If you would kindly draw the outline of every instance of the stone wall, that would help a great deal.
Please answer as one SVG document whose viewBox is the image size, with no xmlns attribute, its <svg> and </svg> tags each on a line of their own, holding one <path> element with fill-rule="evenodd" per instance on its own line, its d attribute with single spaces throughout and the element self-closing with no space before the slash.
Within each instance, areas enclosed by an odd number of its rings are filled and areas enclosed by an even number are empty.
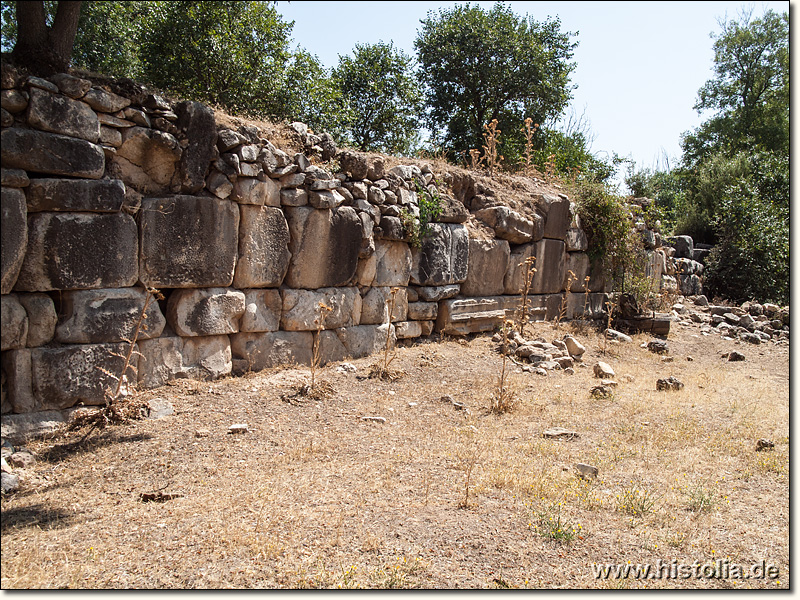
<svg viewBox="0 0 800 600">
<path fill-rule="evenodd" d="M 20 79 L 4 71 L 2 107 L 2 414 L 39 413 L 102 404 L 117 375 L 148 293 L 156 290 L 164 298 L 152 303 L 138 335 L 135 358 L 126 380 L 146 389 L 177 378 L 212 379 L 288 363 L 309 364 L 315 335 L 319 335 L 322 363 L 365 356 L 383 349 L 385 342 L 423 337 L 438 331 L 454 335 L 491 330 L 518 307 L 523 278 L 520 263 L 536 256 L 530 309 L 532 318 L 553 319 L 560 310 L 569 272 L 576 274 L 567 316 L 602 312 L 605 284 L 591 269 L 586 239 L 566 194 L 533 193 L 518 211 L 505 205 L 490 181 L 461 171 L 434 173 L 430 166 L 400 165 L 389 168 L 385 158 L 338 150 L 329 134 L 315 135 L 300 123 L 291 124 L 297 150 L 286 153 L 253 126 L 223 127 L 208 106 L 188 101 L 173 103 L 129 81 L 101 86 L 71 75 Z M 419 194 L 439 195 L 444 210 L 416 248 L 410 243 L 404 221 L 419 213 Z M 664 252 L 651 243 L 652 275 L 657 285 L 671 277 Z M 320 303 L 328 307 L 320 334 Z M 589 294 L 584 298 L 583 281 L 589 275 Z"/>
</svg>

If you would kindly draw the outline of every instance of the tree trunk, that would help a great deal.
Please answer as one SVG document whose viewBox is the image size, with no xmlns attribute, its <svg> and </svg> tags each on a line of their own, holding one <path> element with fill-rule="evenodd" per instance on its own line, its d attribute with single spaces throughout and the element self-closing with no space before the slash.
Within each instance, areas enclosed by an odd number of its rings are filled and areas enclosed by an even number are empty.
<svg viewBox="0 0 800 600">
<path fill-rule="evenodd" d="M 52 26 L 48 27 L 46 23 L 46 14 L 43 1 L 18 1 L 16 4 L 17 40 L 11 55 L 17 64 L 26 68 L 36 75 L 46 76 L 66 71 L 70 63 L 73 45 L 80 15 L 81 1 L 59 1 L 57 11 Z"/>
</svg>

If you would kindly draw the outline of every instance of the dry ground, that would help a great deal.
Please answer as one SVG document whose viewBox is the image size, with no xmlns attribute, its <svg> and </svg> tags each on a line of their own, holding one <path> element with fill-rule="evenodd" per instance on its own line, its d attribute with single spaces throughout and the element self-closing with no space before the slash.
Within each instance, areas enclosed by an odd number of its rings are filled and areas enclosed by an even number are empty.
<svg viewBox="0 0 800 600">
<path fill-rule="evenodd" d="M 405 373 L 394 382 L 366 378 L 378 356 L 354 361 L 356 373 L 340 372 L 331 364 L 316 375 L 335 390 L 326 400 L 282 401 L 308 379 L 308 369 L 282 369 L 214 382 L 183 381 L 142 395 L 169 400 L 175 415 L 113 427 L 92 437 L 84 447 L 75 444 L 80 434 L 27 444 L 39 459 L 18 493 L 2 499 L 2 588 L 420 587 L 425 588 L 789 587 L 789 347 L 753 346 L 701 335 L 698 329 L 674 325 L 669 338 L 671 363 L 639 346 L 650 337 L 637 334 L 632 344 L 609 345 L 604 356 L 602 338 L 592 331 L 577 334 L 589 350 L 573 376 L 557 371 L 546 377 L 513 369 L 511 379 L 518 401 L 513 411 L 499 416 L 487 412 L 502 361 L 488 335 L 400 348 L 392 365 Z M 781 570 L 777 579 L 595 579 L 592 564 L 666 562 L 710 564 L 718 559 L 747 566 L 765 561 Z M 612 398 L 592 399 L 592 364 L 603 359 L 615 368 L 619 385 Z M 570 441 L 545 440 L 541 433 L 552 425 L 575 429 L 581 437 Z M 672 374 L 686 384 L 681 392 L 655 392 L 655 380 Z M 599 479 L 591 483 L 576 477 L 573 467 L 578 461 L 599 467 Z M 532 329 L 550 342 L 570 329 L 541 323 Z M 736 348 L 747 355 L 746 362 L 725 362 L 720 355 Z M 141 502 L 140 493 L 177 494 L 165 502 Z M 775 441 L 774 451 L 755 452 L 759 437 Z M 234 423 L 248 423 L 249 433 L 233 436 L 226 431 Z M 467 412 L 439 399 L 446 394 L 468 406 Z M 384 416 L 386 423 L 364 421 L 363 416 Z"/>
</svg>

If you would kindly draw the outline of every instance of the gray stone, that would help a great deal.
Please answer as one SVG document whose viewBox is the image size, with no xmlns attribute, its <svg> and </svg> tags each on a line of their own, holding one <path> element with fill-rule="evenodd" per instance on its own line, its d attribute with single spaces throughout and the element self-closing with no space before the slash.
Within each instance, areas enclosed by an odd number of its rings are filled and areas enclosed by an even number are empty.
<svg viewBox="0 0 800 600">
<path fill-rule="evenodd" d="M 585 353 L 586 349 L 578 340 L 571 336 L 567 336 L 564 338 L 564 342 L 570 355 L 574 357 L 581 357 Z"/>
<path fill-rule="evenodd" d="M 534 250 L 536 272 L 533 277 L 529 293 L 534 294 L 544 294 L 557 293 L 563 290 L 565 279 L 566 263 L 565 242 L 548 238 L 535 243 Z"/>
<path fill-rule="evenodd" d="M 400 241 L 406 239 L 406 231 L 399 217 L 385 215 L 381 217 L 379 224 L 379 229 L 376 229 L 375 234 L 375 238 Z"/>
<path fill-rule="evenodd" d="M 621 342 L 625 342 L 629 343 L 632 342 L 632 338 L 625 334 L 615 330 L 611 329 L 607 329 L 605 333 L 607 338 L 612 340 L 616 340 Z"/>
<path fill-rule="evenodd" d="M 537 214 L 534 219 L 528 218 L 519 213 L 504 206 L 496 206 L 480 210 L 475 213 L 476 218 L 493 228 L 497 237 L 507 240 L 513 244 L 520 244 L 532 241 L 537 230 L 537 222 L 539 231 L 542 231 L 542 218 Z"/>
<path fill-rule="evenodd" d="M 64 211 L 114 213 L 121 211 L 125 198 L 126 187 L 122 181 L 114 179 L 88 180 L 84 179 L 64 179 L 42 178 L 32 180 L 26 192 L 27 208 L 29 213 L 45 211 Z"/>
<path fill-rule="evenodd" d="M 581 479 L 597 479 L 599 472 L 598 467 L 590 465 L 583 463 L 577 463 L 575 466 L 576 471 Z"/>
<path fill-rule="evenodd" d="M 0 321 L 2 328 L 0 331 L 0 350 L 4 351 L 8 350 L 25 348 L 27 344 L 29 321 L 27 313 L 15 294 L 9 294 L 0 296 Z"/>
<path fill-rule="evenodd" d="M 410 277 L 410 281 L 418 285 L 429 287 L 441 287 L 463 282 L 466 278 L 468 273 L 470 244 L 468 232 L 465 226 L 457 224 L 430 224 L 428 234 L 423 237 L 419 248 L 412 248 L 412 263 Z"/>
<path fill-rule="evenodd" d="M 376 274 L 372 286 L 407 286 L 410 278 L 412 263 L 412 254 L 408 244 L 402 242 L 382 241 L 375 242 Z"/>
<path fill-rule="evenodd" d="M 93 109 L 101 112 L 114 113 L 124 109 L 130 105 L 131 101 L 127 98 L 108 92 L 99 88 L 92 88 L 87 91 L 83 97 L 83 101 L 87 103 Z"/>
<path fill-rule="evenodd" d="M 616 375 L 611 366 L 606 363 L 602 361 L 598 361 L 593 368 L 594 376 L 598 378 L 605 379 L 610 379 L 615 377 Z"/>
<path fill-rule="evenodd" d="M 338 207 L 344 202 L 344 197 L 334 189 L 332 190 L 310 191 L 308 193 L 308 203 L 315 208 L 322 209 L 330 209 Z"/>
<path fill-rule="evenodd" d="M 5 110 L 12 114 L 16 114 L 22 112 L 28 105 L 28 97 L 18 90 L 12 89 L 4 89 L 0 94 L 0 105 Z"/>
<path fill-rule="evenodd" d="M 24 188 L 29 186 L 30 182 L 26 172 L 20 169 L 10 169 L 2 168 L 0 171 L 0 178 L 3 187 L 9 187 Z"/>
<path fill-rule="evenodd" d="M 18 291 L 39 291 L 128 287 L 135 284 L 138 278 L 137 256 L 138 252 L 137 227 L 133 217 L 124 213 L 103 214 L 42 212 L 31 215 L 28 219 L 28 235 L 27 252 L 14 289 Z"/>
<path fill-rule="evenodd" d="M 14 128 L 6 128 L 0 134 L 0 142 L 3 167 L 21 169 L 29 172 L 98 179 L 103 176 L 105 169 L 105 156 L 101 147 L 85 140 L 39 131 Z"/>
<path fill-rule="evenodd" d="M 65 425 L 66 421 L 64 416 L 61 411 L 54 410 L 31 413 L 3 415 L 2 420 L 2 438 L 17 441 L 21 441 L 44 434 L 52 433 Z"/>
<path fill-rule="evenodd" d="M 290 206 L 292 207 L 308 205 L 308 191 L 301 189 L 282 189 L 280 193 L 280 201 L 282 206 Z"/>
<path fill-rule="evenodd" d="M 675 249 L 675 258 L 693 259 L 694 245 L 692 238 L 689 236 L 675 236 L 672 241 L 672 244 Z"/>
<path fill-rule="evenodd" d="M 402 321 L 395 323 L 395 331 L 397 339 L 410 339 L 417 338 L 423 335 L 423 329 L 421 323 L 417 321 Z"/>
<path fill-rule="evenodd" d="M 525 262 L 534 256 L 535 244 L 524 244 L 512 248 L 510 253 L 508 265 L 504 278 L 504 294 L 520 294 L 524 292 L 527 276 L 532 273 L 527 269 L 531 268 L 536 269 L 535 260 L 528 267 Z"/>
<path fill-rule="evenodd" d="M 181 178 L 179 166 L 182 150 L 178 140 L 171 134 L 148 128 L 132 127 L 123 132 L 123 141 L 112 161 L 110 172 L 141 193 L 154 195 L 166 193 L 177 193 L 181 188 Z"/>
<path fill-rule="evenodd" d="M 278 287 L 282 283 L 288 269 L 291 256 L 288 248 L 290 240 L 288 226 L 282 210 L 277 208 L 242 205 L 240 209 L 240 221 L 238 235 L 238 260 L 236 264 L 233 285 L 238 288 Z"/>
<path fill-rule="evenodd" d="M 438 313 L 438 302 L 408 302 L 408 318 L 415 321 L 431 321 L 436 320 Z"/>
<path fill-rule="evenodd" d="M 667 354 L 669 351 L 667 342 L 663 340 L 652 340 L 647 343 L 647 349 L 651 352 L 658 354 Z"/>
<path fill-rule="evenodd" d="M 441 286 L 425 286 L 414 288 L 420 298 L 425 301 L 432 302 L 437 302 L 445 299 L 452 298 L 458 295 L 460 291 L 460 285 L 445 285 Z"/>
<path fill-rule="evenodd" d="M 309 331 L 279 331 L 262 333 L 239 333 L 231 336 L 231 349 L 234 360 L 243 361 L 244 370 L 257 371 L 282 365 L 289 365 L 293 364 L 306 365 L 311 364 L 312 356 L 313 334 Z"/>
<path fill-rule="evenodd" d="M 61 292 L 61 315 L 55 331 L 55 340 L 60 343 L 112 343 L 132 340 L 145 303 L 147 299 L 148 292 L 141 288 L 125 288 L 117 289 L 79 290 Z M 160 336 L 166 324 L 165 319 L 155 299 L 151 298 L 146 311 L 146 315 L 138 334 L 138 339 L 147 339 Z"/>
<path fill-rule="evenodd" d="M 666 378 L 658 379 L 656 385 L 656 389 L 659 391 L 666 391 L 670 390 L 674 391 L 678 391 L 684 388 L 684 384 L 677 379 L 673 375 Z"/>
<path fill-rule="evenodd" d="M 217 197 L 221 199 L 225 199 L 229 197 L 233 191 L 233 185 L 230 181 L 227 176 L 220 172 L 215 170 L 208 177 L 206 183 L 206 188 Z"/>
<path fill-rule="evenodd" d="M 170 198 L 146 198 L 142 200 L 140 278 L 145 285 L 158 288 L 224 287 L 232 285 L 238 249 L 239 206 L 233 202 L 193 196 L 177 196 Z"/>
<path fill-rule="evenodd" d="M 592 293 L 584 294 L 572 294 L 568 297 L 565 318 L 570 319 L 580 318 L 587 319 L 598 319 L 606 316 L 606 304 L 607 298 L 605 294 L 601 293 Z"/>
<path fill-rule="evenodd" d="M 2 217 L 0 221 L 0 268 L 1 272 L 0 285 L 0 293 L 7 294 L 13 289 L 23 264 L 27 247 L 28 234 L 26 200 L 24 193 L 18 189 L 3 187 L 0 193 L 0 212 Z"/>
<path fill-rule="evenodd" d="M 472 298 L 457 298 L 440 301 L 436 324 L 436 330 L 451 335 L 466 335 L 471 333 L 491 331 L 512 315 L 519 305 L 520 297 L 496 296 L 494 297 Z"/>
<path fill-rule="evenodd" d="M 10 473 L 2 472 L 0 475 L 0 489 L 4 495 L 12 493 L 18 490 L 20 483 L 19 475 Z"/>
<path fill-rule="evenodd" d="M 292 256 L 285 280 L 286 285 L 295 288 L 315 289 L 325 287 L 343 286 L 349 283 L 355 275 L 362 238 L 361 222 L 355 210 L 350 207 L 340 207 L 336 209 L 320 210 L 308 207 L 285 208 L 290 232 L 290 251 Z"/>
<path fill-rule="evenodd" d="M 560 427 L 554 427 L 548 429 L 543 432 L 542 436 L 547 439 L 564 440 L 572 440 L 580 437 L 579 432 Z"/>
<path fill-rule="evenodd" d="M 27 347 L 36 347 L 44 345 L 53 340 L 57 321 L 57 316 L 53 300 L 46 294 L 35 293 L 29 294 L 17 294 L 20 304 L 24 307 L 28 317 Z"/>
<path fill-rule="evenodd" d="M 64 73 L 59 73 L 50 77 L 51 81 L 56 84 L 61 92 L 74 99 L 78 99 L 82 97 L 91 89 L 92 85 L 91 81 Z"/>
<path fill-rule="evenodd" d="M 352 180 L 362 180 L 366 178 L 368 173 L 369 168 L 366 156 L 350 151 L 343 151 L 339 157 L 340 167 L 342 172 L 348 174 Z"/>
<path fill-rule="evenodd" d="M 245 295 L 245 312 L 241 319 L 240 332 L 267 332 L 279 330 L 283 302 L 279 290 L 275 289 L 251 289 L 243 291 Z"/>
<path fill-rule="evenodd" d="M 319 328 L 321 311 L 320 302 L 333 310 L 324 312 L 324 329 L 332 329 L 357 325 L 360 319 L 362 310 L 362 299 L 357 289 L 353 287 L 338 287 L 334 288 L 322 288 L 317 290 L 291 289 L 285 288 L 281 290 L 283 305 L 281 321 L 281 329 L 288 331 L 314 331 Z"/>
<path fill-rule="evenodd" d="M 180 378 L 186 378 L 200 380 L 213 380 L 230 374 L 232 369 L 231 344 L 227 335 L 209 337 L 162 337 L 143 341 L 138 344 L 139 350 L 143 357 L 139 364 L 138 375 L 139 386 L 146 389 L 162 386 L 169 381 Z"/>
<path fill-rule="evenodd" d="M 239 332 L 239 322 L 245 311 L 245 296 L 243 292 L 229 288 L 205 288 L 203 289 L 181 289 L 173 291 L 168 300 L 167 307 L 167 320 L 174 331 L 181 336 L 215 336 Z"/>
<path fill-rule="evenodd" d="M 94 142 L 98 141 L 100 137 L 100 124 L 96 113 L 84 103 L 59 94 L 52 94 L 37 88 L 31 88 L 27 114 L 27 121 L 29 125 L 36 129 Z"/>
<path fill-rule="evenodd" d="M 466 296 L 472 296 L 479 297 L 500 295 L 504 293 L 504 280 L 510 257 L 510 248 L 507 240 L 482 240 L 471 238 L 469 242 L 468 274 L 461 286 L 461 295 Z"/>
<path fill-rule="evenodd" d="M 566 239 L 567 231 L 571 224 L 572 220 L 572 213 L 570 203 L 566 197 L 543 194 L 541 198 L 540 206 L 545 213 L 545 223 L 543 237 L 553 239 L 562 240 Z"/>
<path fill-rule="evenodd" d="M 362 325 L 337 329 L 335 333 L 347 351 L 348 357 L 359 358 L 385 351 L 388 336 L 389 349 L 394 348 L 396 341 L 395 326 L 387 323 L 380 325 Z"/>
<path fill-rule="evenodd" d="M 281 207 L 281 189 L 279 184 L 272 179 L 266 178 L 263 180 L 253 177 L 237 177 L 230 199 L 244 205 L 253 205 L 275 207 Z"/>
<path fill-rule="evenodd" d="M 178 175 L 182 193 L 195 194 L 203 188 L 208 167 L 214 157 L 214 146 L 217 136 L 214 114 L 212 110 L 199 102 L 185 101 L 175 105 L 175 112 L 177 116 L 176 126 L 180 135 L 184 149 L 178 165 Z"/>
<path fill-rule="evenodd" d="M 470 214 L 468 209 L 459 201 L 446 194 L 440 194 L 440 205 L 441 211 L 439 215 L 435 220 L 440 223 L 447 223 L 456 224 L 466 222 L 469 218 Z M 540 218 L 539 223 L 535 223 L 535 232 L 544 228 L 539 226 L 544 224 Z M 536 233 L 533 234 L 535 239 Z"/>
<path fill-rule="evenodd" d="M 742 361 L 746 360 L 745 355 L 737 351 L 731 351 L 727 356 L 727 360 L 731 362 Z"/>
<path fill-rule="evenodd" d="M 375 278 L 377 267 L 377 260 L 373 252 L 370 256 L 359 258 L 358 264 L 355 277 L 355 283 L 360 286 L 369 287 L 372 285 Z"/>
<path fill-rule="evenodd" d="M 583 230 L 577 227 L 570 227 L 567 231 L 565 240 L 566 246 L 566 250 L 569 252 L 585 252 L 588 248 L 588 239 Z"/>
<path fill-rule="evenodd" d="M 360 318 L 360 324 L 381 324 L 389 321 L 389 307 L 391 300 L 391 292 L 392 288 L 386 287 L 372 287 L 362 299 L 362 306 Z M 397 288 L 394 301 L 391 322 L 406 320 L 408 312 L 408 302 L 405 288 Z"/>
</svg>

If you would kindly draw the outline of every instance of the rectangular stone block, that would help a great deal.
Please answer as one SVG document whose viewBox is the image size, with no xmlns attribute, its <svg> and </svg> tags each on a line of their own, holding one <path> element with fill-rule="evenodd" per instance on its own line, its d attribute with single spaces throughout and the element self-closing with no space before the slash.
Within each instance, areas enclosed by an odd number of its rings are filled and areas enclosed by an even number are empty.
<svg viewBox="0 0 800 600">
<path fill-rule="evenodd" d="M 410 277 L 410 281 L 416 285 L 439 287 L 463 282 L 467 278 L 470 246 L 468 233 L 466 227 L 461 224 L 453 224 L 431 223 L 429 227 L 429 233 L 422 238 L 420 248 L 412 248 L 412 265 Z"/>
<path fill-rule="evenodd" d="M 361 325 L 354 327 L 348 327 L 335 330 L 337 336 L 347 350 L 347 355 L 352 358 L 360 358 L 385 351 L 388 336 L 389 349 L 394 348 L 396 341 L 395 327 L 391 323 L 381 325 Z"/>
<path fill-rule="evenodd" d="M 100 135 L 100 123 L 97 115 L 88 105 L 83 102 L 71 99 L 61 94 L 53 94 L 39 88 L 29 87 L 30 95 L 27 112 L 27 123 L 33 128 L 67 136 L 86 140 L 90 142 L 98 142 Z"/>
<path fill-rule="evenodd" d="M 605 293 L 591 293 L 587 294 L 570 294 L 567 303 L 567 308 L 566 319 L 573 319 L 580 318 L 589 319 L 598 319 L 605 315 L 606 308 L 605 303 L 607 298 Z"/>
<path fill-rule="evenodd" d="M 232 193 L 230 198 L 241 204 L 262 206 L 281 207 L 281 189 L 279 184 L 270 178 L 262 176 L 262 179 L 251 177 L 238 177 L 234 184 Z"/>
<path fill-rule="evenodd" d="M 188 338 L 178 337 L 163 337 L 143 341 L 138 344 L 140 352 L 144 358 L 139 362 L 138 378 L 139 386 L 146 389 L 163 385 L 169 381 L 180 378 L 199 380 L 214 380 L 231 374 L 232 368 L 231 343 L 227 335 Z"/>
<path fill-rule="evenodd" d="M 360 324 L 380 324 L 388 322 L 389 308 L 391 300 L 391 290 L 394 288 L 384 287 L 372 287 L 362 299 L 362 307 L 360 320 Z M 392 322 L 397 321 L 403 321 L 407 319 L 408 305 L 406 288 L 397 288 L 394 300 L 394 306 L 392 312 Z"/>
<path fill-rule="evenodd" d="M 316 331 L 319 327 L 321 314 L 320 302 L 330 308 L 330 311 L 324 311 L 324 329 L 332 329 L 353 326 L 360 322 L 362 307 L 362 300 L 357 288 L 351 287 L 343 288 L 324 288 L 317 290 L 289 289 L 285 288 L 281 290 L 283 305 L 281 321 L 281 329 L 288 331 Z"/>
<path fill-rule="evenodd" d="M 17 413 L 26 413 L 36 411 L 38 404 L 33 394 L 31 367 L 31 349 L 17 349 L 3 352 L 0 359 L 0 366 L 4 374 L 4 395 L 6 402 L 3 412 L 10 410 Z"/>
<path fill-rule="evenodd" d="M 63 211 L 113 213 L 119 212 L 124 205 L 126 189 L 124 183 L 117 179 L 88 180 L 43 178 L 44 179 L 33 179 L 26 192 L 28 213 L 47 211 Z"/>
<path fill-rule="evenodd" d="M 409 302 L 408 307 L 408 317 L 410 320 L 421 321 L 436 320 L 438 313 L 438 303 L 434 302 Z"/>
<path fill-rule="evenodd" d="M 279 290 L 275 289 L 252 289 L 243 291 L 245 295 L 245 312 L 241 319 L 240 332 L 270 332 L 279 330 L 283 302 Z"/>
<path fill-rule="evenodd" d="M 375 244 L 376 272 L 372 286 L 407 286 L 410 278 L 412 258 L 412 254 L 408 244 L 404 242 L 397 242 L 381 240 L 376 240 Z"/>
<path fill-rule="evenodd" d="M 0 195 L 0 293 L 7 294 L 13 289 L 22 266 L 27 248 L 27 239 L 28 233 L 26 200 L 25 193 L 21 190 L 3 186 Z M 4 173 L 9 170 L 3 168 Z"/>
<path fill-rule="evenodd" d="M 179 195 L 169 198 L 146 198 L 142 200 L 141 221 L 141 235 L 140 278 L 144 284 L 158 288 L 228 287 L 232 284 L 238 252 L 239 206 L 234 202 L 209 198 Z"/>
<path fill-rule="evenodd" d="M 240 319 L 245 312 L 245 293 L 232 288 L 206 288 L 202 289 L 177 289 L 170 294 L 167 304 L 167 320 L 174 331 L 180 336 L 194 337 L 198 336 L 202 337 L 224 335 L 238 332 Z"/>
<path fill-rule="evenodd" d="M 130 215 L 123 213 L 105 214 L 44 212 L 35 213 L 28 218 L 28 241 L 26 255 L 15 286 L 17 291 L 40 291 L 131 287 L 136 284 L 138 277 L 138 235 L 136 223 Z"/>
<path fill-rule="evenodd" d="M 472 333 L 490 331 L 501 325 L 504 320 L 513 318 L 514 311 L 519 305 L 519 297 L 505 296 L 495 296 L 493 297 L 471 298 L 459 298 L 444 300 L 439 303 L 439 309 L 435 327 L 437 331 L 452 335 L 465 335 Z"/>
<path fill-rule="evenodd" d="M 422 334 L 422 326 L 420 322 L 416 321 L 404 321 L 395 323 L 395 328 L 397 339 L 408 339 L 420 337 Z"/>
<path fill-rule="evenodd" d="M 45 345 L 53 340 L 58 317 L 52 300 L 49 295 L 42 293 L 21 293 L 16 295 L 28 315 L 28 324 L 27 347 L 31 348 Z"/>
<path fill-rule="evenodd" d="M 504 280 L 510 257 L 510 247 L 508 241 L 498 239 L 482 240 L 471 238 L 469 242 L 469 265 L 467 277 L 461 285 L 461 295 L 466 296 L 484 297 L 504 294 Z"/>
<path fill-rule="evenodd" d="M 535 244 L 529 243 L 516 246 L 512 248 L 507 269 L 504 278 L 504 294 L 521 294 L 526 283 L 526 279 L 529 274 L 529 269 L 536 269 L 536 259 L 528 266 L 525 261 L 535 256 Z"/>
<path fill-rule="evenodd" d="M 557 293 L 563 290 L 565 278 L 566 260 L 565 244 L 562 240 L 543 239 L 534 244 L 535 266 L 536 270 L 529 293 L 534 294 L 544 294 Z"/>
<path fill-rule="evenodd" d="M 238 237 L 238 258 L 235 271 L 233 285 L 241 289 L 267 287 L 277 287 L 281 285 L 288 269 L 291 256 L 288 246 L 290 241 L 288 225 L 282 210 L 272 207 L 241 205 L 240 210 L 240 219 Z"/>
<path fill-rule="evenodd" d="M 231 336 L 231 347 L 233 359 L 244 361 L 247 370 L 256 371 L 278 366 L 295 364 L 302 365 L 311 365 L 312 355 L 313 334 L 309 331 L 278 331 L 262 333 L 239 333 Z"/>
<path fill-rule="evenodd" d="M 105 172 L 105 156 L 101 146 L 88 141 L 67 136 L 39 131 L 14 128 L 6 128 L 0 134 L 0 144 L 3 167 L 22 169 L 28 172 L 100 179 Z"/>
</svg>

